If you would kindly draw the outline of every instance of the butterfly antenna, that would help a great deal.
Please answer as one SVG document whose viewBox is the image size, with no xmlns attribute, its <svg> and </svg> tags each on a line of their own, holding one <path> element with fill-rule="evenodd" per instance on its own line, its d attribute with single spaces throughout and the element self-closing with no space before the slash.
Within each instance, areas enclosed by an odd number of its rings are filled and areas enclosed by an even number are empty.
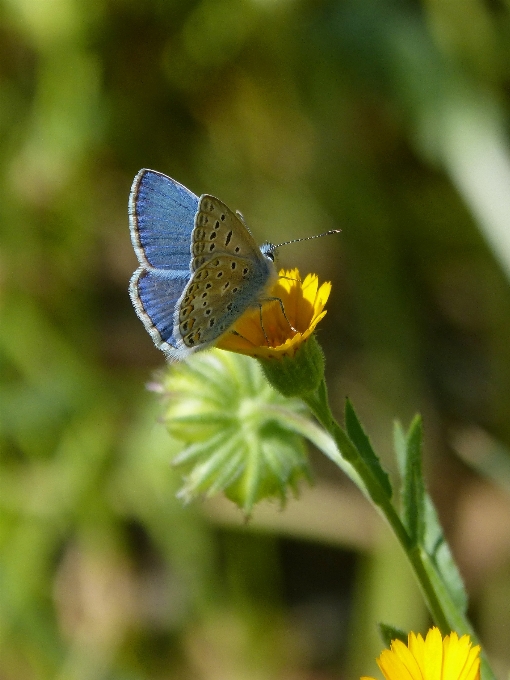
<svg viewBox="0 0 510 680">
<path fill-rule="evenodd" d="M 288 245 L 293 243 L 310 240 L 330 235 L 336 234 L 341 232 L 343 230 L 337 229 L 333 229 L 328 231 L 321 234 L 304 237 L 295 239 L 275 245 L 271 244 L 271 250 L 274 250 L 282 246 Z"/>
</svg>

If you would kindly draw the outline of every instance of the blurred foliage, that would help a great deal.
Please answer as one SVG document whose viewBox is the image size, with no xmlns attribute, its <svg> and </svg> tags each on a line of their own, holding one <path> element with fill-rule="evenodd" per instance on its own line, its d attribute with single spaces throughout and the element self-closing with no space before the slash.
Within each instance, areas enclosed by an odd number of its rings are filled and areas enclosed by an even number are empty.
<svg viewBox="0 0 510 680">
<path fill-rule="evenodd" d="M 167 463 L 177 448 L 157 421 L 157 406 L 143 385 L 163 361 L 131 309 L 125 287 L 136 262 L 127 232 L 127 198 L 132 177 L 143 166 L 165 172 L 198 193 L 212 193 L 243 213 L 259 240 L 276 241 L 342 227 L 342 236 L 282 249 L 281 263 L 333 280 L 333 294 L 320 337 L 327 356 L 331 394 L 341 399 L 347 392 L 359 410 L 379 450 L 389 452 L 390 419 L 423 411 L 431 490 L 471 591 L 475 621 L 502 674 L 510 665 L 508 645 L 498 632 L 510 626 L 508 600 L 510 561 L 509 510 L 504 492 L 491 514 L 477 513 L 478 544 L 461 518 L 480 479 L 454 455 L 453 447 L 467 431 L 486 434 L 499 443 L 501 475 L 507 475 L 510 440 L 510 264 L 509 151 L 510 75 L 510 2 L 504 0 L 179 0 L 4 0 L 0 5 L 0 672 L 2 680 L 109 678 L 311 678 L 375 672 L 371 661 L 380 648 L 375 625 L 379 619 L 404 629 L 424 623 L 423 611 L 392 548 L 378 540 L 354 562 L 348 552 L 262 533 L 220 529 L 201 506 L 183 508 L 174 498 L 179 481 Z M 333 473 L 318 461 L 318 481 Z"/>
</svg>

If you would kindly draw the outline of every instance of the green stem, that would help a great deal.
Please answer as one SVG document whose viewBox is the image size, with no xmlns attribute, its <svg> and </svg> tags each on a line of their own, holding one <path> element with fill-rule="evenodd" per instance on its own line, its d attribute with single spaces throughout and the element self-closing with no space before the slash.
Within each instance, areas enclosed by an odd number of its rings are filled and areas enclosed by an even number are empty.
<svg viewBox="0 0 510 680">
<path fill-rule="evenodd" d="M 323 380 L 316 391 L 305 396 L 304 400 L 322 425 L 330 433 L 343 457 L 354 469 L 362 480 L 365 492 L 383 515 L 393 530 L 412 567 L 434 621 L 444 635 L 456 630 L 460 634 L 468 634 L 476 645 L 478 642 L 476 636 L 465 616 L 457 608 L 446 591 L 442 590 L 428 556 L 419 546 L 413 545 L 409 536 L 386 491 L 349 438 L 347 434 L 334 419 L 328 401 L 326 384 Z M 488 680 L 495 677 L 482 653 L 482 666 L 484 678 Z"/>
</svg>

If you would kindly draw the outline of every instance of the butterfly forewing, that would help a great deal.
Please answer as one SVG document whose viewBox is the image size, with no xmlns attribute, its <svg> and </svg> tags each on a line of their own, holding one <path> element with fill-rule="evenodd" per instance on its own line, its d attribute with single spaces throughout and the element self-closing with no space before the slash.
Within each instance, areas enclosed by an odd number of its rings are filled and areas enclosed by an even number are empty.
<svg viewBox="0 0 510 680">
<path fill-rule="evenodd" d="M 198 209 L 199 199 L 185 187 L 169 177 L 155 171 L 144 169 L 139 172 L 133 182 L 129 200 L 129 211 L 131 239 L 139 261 L 142 266 L 175 271 L 189 271 L 189 252 L 191 235 L 194 227 L 194 219 Z"/>
<path fill-rule="evenodd" d="M 191 247 L 192 261 L 191 268 L 193 272 L 218 254 L 229 254 L 235 257 L 243 257 L 257 261 L 264 260 L 259 248 L 245 225 L 236 214 L 231 211 L 223 202 L 210 195 L 202 195 L 199 201 L 198 209 L 195 219 L 195 227 L 192 234 L 192 243 Z"/>
</svg>

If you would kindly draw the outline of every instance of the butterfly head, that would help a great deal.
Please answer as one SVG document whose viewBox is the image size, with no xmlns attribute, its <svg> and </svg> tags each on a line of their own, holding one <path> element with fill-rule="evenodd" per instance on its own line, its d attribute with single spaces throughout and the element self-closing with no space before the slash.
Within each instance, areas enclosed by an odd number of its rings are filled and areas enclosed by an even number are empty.
<svg viewBox="0 0 510 680">
<path fill-rule="evenodd" d="M 274 263 L 277 255 L 277 246 L 268 242 L 266 242 L 260 246 L 260 250 L 263 256 L 269 261 Z"/>
</svg>

